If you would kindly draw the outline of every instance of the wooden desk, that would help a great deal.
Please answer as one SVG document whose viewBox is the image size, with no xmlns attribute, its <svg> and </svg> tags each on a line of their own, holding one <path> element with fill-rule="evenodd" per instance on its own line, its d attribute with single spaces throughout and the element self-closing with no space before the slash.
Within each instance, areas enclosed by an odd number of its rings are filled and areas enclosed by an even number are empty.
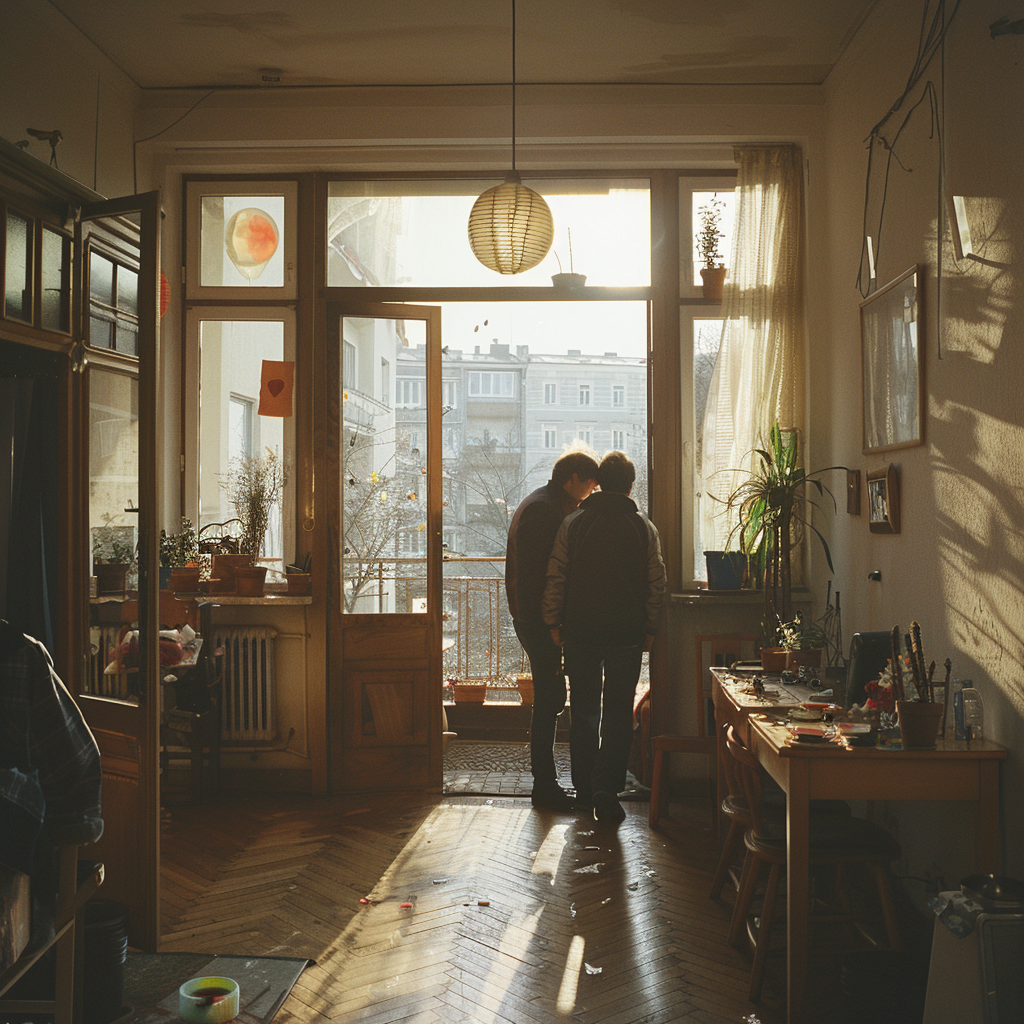
<svg viewBox="0 0 1024 1024">
<path fill-rule="evenodd" d="M 727 755 L 722 727 L 725 723 L 733 725 L 743 742 L 749 744 L 748 718 L 751 714 L 794 707 L 806 701 L 832 700 L 832 697 L 819 697 L 820 692 L 803 685 L 782 683 L 778 677 L 773 676 L 765 677 L 768 690 L 777 692 L 761 697 L 742 693 L 752 680 L 752 675 L 738 676 L 726 668 L 714 666 L 709 669 L 712 677 L 712 698 L 714 709 L 717 752 L 717 780 L 718 798 L 716 806 L 720 808 L 727 791 L 722 766 L 724 759 Z"/>
<path fill-rule="evenodd" d="M 791 736 L 785 725 L 758 713 L 748 716 L 748 744 L 766 770 L 787 794 L 787 853 L 788 1019 L 791 1023 L 801 1020 L 807 967 L 809 870 L 808 857 L 809 802 L 814 799 L 888 800 L 950 800 L 976 802 L 976 859 L 979 872 L 1000 872 L 998 784 L 1000 760 L 1006 757 L 1006 749 L 987 741 L 970 743 L 941 738 L 935 750 L 911 751 L 845 747 L 834 743 L 810 746 L 791 744 Z"/>
</svg>

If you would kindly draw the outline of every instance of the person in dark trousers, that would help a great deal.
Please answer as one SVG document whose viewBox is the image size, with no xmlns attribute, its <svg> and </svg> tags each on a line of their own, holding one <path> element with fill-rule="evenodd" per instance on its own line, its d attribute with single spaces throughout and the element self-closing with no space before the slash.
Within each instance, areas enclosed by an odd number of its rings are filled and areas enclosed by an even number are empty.
<svg viewBox="0 0 1024 1024">
<path fill-rule="evenodd" d="M 569 794 L 558 785 L 553 752 L 557 717 L 565 707 L 566 685 L 562 669 L 561 648 L 554 643 L 541 615 L 541 602 L 549 556 L 561 523 L 595 487 L 598 468 L 597 460 L 585 451 L 570 451 L 556 460 L 549 483 L 530 494 L 520 503 L 510 523 L 506 555 L 506 595 L 516 634 L 529 659 L 534 687 L 534 700 L 531 723 L 531 769 L 534 781 L 532 799 L 533 806 L 562 811 L 572 811 L 575 805 Z"/>
<path fill-rule="evenodd" d="M 633 464 L 625 454 L 616 451 L 606 454 L 598 470 L 599 491 L 592 494 L 562 523 L 551 554 L 542 603 L 543 618 L 556 645 L 564 643 L 564 662 L 569 681 L 572 712 L 570 744 L 577 808 L 592 809 L 596 821 L 617 825 L 626 815 L 616 796 L 624 788 L 633 728 L 633 703 L 644 651 L 651 650 L 666 587 L 666 573 L 657 530 L 629 496 L 636 476 Z"/>
</svg>

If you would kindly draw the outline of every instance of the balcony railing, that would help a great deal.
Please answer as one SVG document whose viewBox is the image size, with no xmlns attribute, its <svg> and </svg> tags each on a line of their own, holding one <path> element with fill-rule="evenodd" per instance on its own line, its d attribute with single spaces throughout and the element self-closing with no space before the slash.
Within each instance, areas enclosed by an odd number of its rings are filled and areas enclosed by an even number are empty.
<svg viewBox="0 0 1024 1024">
<path fill-rule="evenodd" d="M 504 557 L 444 556 L 443 592 L 444 678 L 495 684 L 511 683 L 519 672 L 528 670 L 528 662 L 516 636 L 505 596 Z M 347 584 L 346 605 L 352 612 L 409 613 L 425 611 L 426 593 L 425 557 L 382 558 L 371 562 L 345 557 L 343 564 Z"/>
</svg>

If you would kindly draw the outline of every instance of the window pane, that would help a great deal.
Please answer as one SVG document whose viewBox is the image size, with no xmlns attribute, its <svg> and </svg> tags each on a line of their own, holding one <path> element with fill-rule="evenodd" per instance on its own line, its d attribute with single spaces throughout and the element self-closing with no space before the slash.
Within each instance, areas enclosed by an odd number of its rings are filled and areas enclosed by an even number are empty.
<svg viewBox="0 0 1024 1024">
<path fill-rule="evenodd" d="M 692 196 L 692 218 L 694 245 L 694 285 L 702 285 L 700 270 L 704 264 L 699 251 L 699 235 L 702 226 L 701 209 L 710 208 L 712 204 L 720 204 L 717 208 L 720 212 L 720 222 L 717 230 L 722 236 L 719 240 L 718 257 L 714 265 L 727 264 L 732 241 L 735 194 L 734 189 L 726 189 L 719 191 L 693 191 Z"/>
<path fill-rule="evenodd" d="M 89 292 L 91 300 L 100 302 L 108 306 L 114 306 L 113 284 L 114 280 L 114 266 L 112 262 L 95 251 L 90 252 L 89 270 L 90 282 Z"/>
<path fill-rule="evenodd" d="M 138 537 L 138 510 L 139 424 L 139 391 L 136 377 L 108 371 L 93 366 L 88 369 L 88 511 L 90 542 L 90 574 L 97 577 L 97 597 L 90 600 L 90 639 L 96 653 L 88 662 L 87 678 L 82 681 L 83 692 L 137 702 L 138 672 L 130 672 L 112 653 L 117 650 L 122 615 L 130 612 L 131 605 L 118 605 L 128 599 L 135 600 L 138 582 L 136 548 Z"/>
<path fill-rule="evenodd" d="M 127 355 L 138 356 L 138 327 L 136 323 L 118 318 L 115 331 L 115 347 L 117 351 Z"/>
<path fill-rule="evenodd" d="M 32 318 L 31 285 L 32 277 L 32 221 L 8 211 L 7 218 L 5 308 L 5 317 L 30 322 Z"/>
<path fill-rule="evenodd" d="M 269 447 L 288 467 L 292 455 L 285 447 L 284 418 L 257 415 L 263 359 L 284 360 L 284 323 L 276 320 L 258 321 L 204 320 L 200 326 L 199 527 L 234 519 L 238 515 L 230 501 L 226 485 L 241 459 L 262 456 Z M 284 555 L 284 510 L 280 503 L 274 509 L 264 542 L 262 563 L 281 569 Z"/>
<path fill-rule="evenodd" d="M 44 227 L 42 234 L 42 328 L 67 333 L 70 328 L 70 238 Z"/>
<path fill-rule="evenodd" d="M 120 310 L 137 315 L 138 311 L 138 274 L 134 271 L 120 265 L 117 270 L 117 305 Z"/>
<path fill-rule="evenodd" d="M 711 500 L 704 496 L 705 489 L 701 475 L 702 458 L 705 444 L 713 444 L 714 438 L 704 436 L 704 423 L 710 384 L 727 321 L 703 319 L 693 321 L 693 363 L 695 435 L 695 463 L 697 477 L 694 488 L 694 580 L 705 580 L 707 576 L 701 525 L 701 518 L 705 511 L 703 503 Z"/>
<path fill-rule="evenodd" d="M 201 201 L 200 244 L 200 286 L 205 287 L 228 287 L 251 286 L 255 288 L 282 287 L 284 283 L 285 263 L 282 239 L 287 226 L 285 222 L 285 199 L 283 195 L 239 196 L 205 195 Z"/>
<path fill-rule="evenodd" d="M 550 207 L 555 226 L 554 245 L 538 266 L 518 275 L 501 275 L 483 266 L 472 254 L 467 237 L 468 216 L 478 196 L 501 180 L 387 181 L 330 182 L 328 205 L 328 285 L 341 286 L 551 286 L 551 277 L 562 269 L 587 275 L 587 285 L 616 286 L 645 286 L 650 284 L 650 189 L 646 179 L 525 179 L 523 184 L 542 194 Z"/>
<path fill-rule="evenodd" d="M 91 317 L 89 323 L 89 343 L 92 347 L 101 348 L 113 348 L 113 337 L 114 325 L 112 321 L 97 317 Z"/>
<path fill-rule="evenodd" d="M 345 613 L 426 613 L 426 492 L 424 484 L 427 463 L 425 358 L 426 323 L 419 320 L 400 321 L 346 316 L 341 321 L 341 340 L 357 349 L 357 365 L 380 366 L 380 379 L 347 378 L 344 360 L 339 388 L 343 416 L 341 473 L 342 586 Z M 397 383 L 395 409 L 391 405 L 390 368 L 394 364 Z"/>
</svg>

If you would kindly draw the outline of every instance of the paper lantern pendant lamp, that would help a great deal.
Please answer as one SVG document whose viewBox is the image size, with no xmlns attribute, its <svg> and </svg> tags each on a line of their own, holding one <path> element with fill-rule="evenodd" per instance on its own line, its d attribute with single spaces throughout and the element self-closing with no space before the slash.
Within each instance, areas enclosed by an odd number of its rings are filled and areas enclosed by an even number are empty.
<svg viewBox="0 0 1024 1024">
<path fill-rule="evenodd" d="M 469 243 L 476 258 L 488 268 L 507 275 L 516 274 L 531 269 L 542 261 L 551 248 L 554 232 L 553 219 L 548 205 L 540 194 L 522 184 L 520 174 L 514 170 L 509 172 L 503 184 L 485 191 L 473 204 L 468 223 Z"/>
</svg>

